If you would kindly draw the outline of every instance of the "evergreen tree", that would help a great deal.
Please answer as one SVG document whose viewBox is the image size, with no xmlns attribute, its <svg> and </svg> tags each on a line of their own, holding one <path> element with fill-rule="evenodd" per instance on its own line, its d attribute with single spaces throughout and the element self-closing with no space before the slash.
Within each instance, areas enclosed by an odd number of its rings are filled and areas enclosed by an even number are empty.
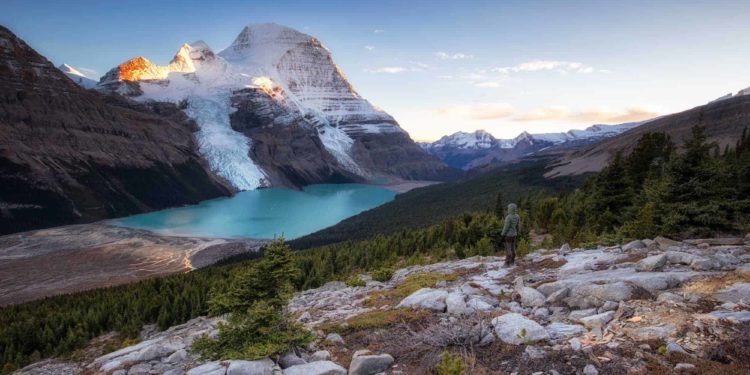
<svg viewBox="0 0 750 375">
<path fill-rule="evenodd" d="M 503 219 L 505 216 L 505 205 L 503 199 L 502 192 L 498 192 L 496 195 L 495 202 L 494 213 L 497 218 Z"/>
</svg>

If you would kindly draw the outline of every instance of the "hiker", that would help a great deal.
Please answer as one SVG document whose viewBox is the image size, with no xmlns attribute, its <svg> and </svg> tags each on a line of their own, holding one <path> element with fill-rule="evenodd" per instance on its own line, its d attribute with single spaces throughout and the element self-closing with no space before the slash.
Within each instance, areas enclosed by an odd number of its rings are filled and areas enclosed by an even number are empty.
<svg viewBox="0 0 750 375">
<path fill-rule="evenodd" d="M 510 266 L 514 265 L 515 259 L 515 254 L 517 242 L 517 237 L 520 231 L 520 218 L 517 212 L 517 205 L 513 203 L 508 205 L 508 213 L 505 218 L 501 235 L 505 240 L 505 252 L 506 250 L 505 266 Z"/>
</svg>

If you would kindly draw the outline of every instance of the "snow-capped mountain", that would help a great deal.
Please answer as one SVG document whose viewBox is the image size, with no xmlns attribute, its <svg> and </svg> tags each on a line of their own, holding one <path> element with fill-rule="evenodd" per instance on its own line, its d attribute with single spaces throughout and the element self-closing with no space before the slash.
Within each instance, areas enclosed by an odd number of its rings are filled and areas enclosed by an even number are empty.
<svg viewBox="0 0 750 375">
<path fill-rule="evenodd" d="M 89 78 L 79 71 L 71 66 L 67 64 L 62 64 L 57 68 L 61 71 L 68 77 L 74 81 L 75 83 L 84 88 L 89 89 L 93 88 L 97 85 L 97 81 Z"/>
<path fill-rule="evenodd" d="M 583 130 L 570 130 L 566 132 L 533 134 L 524 131 L 515 138 L 507 139 L 497 139 L 484 130 L 478 130 L 472 133 L 464 132 L 459 132 L 446 136 L 432 143 L 420 143 L 421 148 L 438 157 L 450 166 L 466 170 L 485 165 L 494 161 L 510 161 L 556 145 L 571 144 L 590 144 L 622 133 L 645 123 L 645 121 L 610 125 L 599 124 L 593 125 Z"/>
<path fill-rule="evenodd" d="M 746 95 L 750 95 L 750 87 L 746 88 L 738 91 L 734 96 L 731 92 L 727 94 L 709 102 L 710 103 L 712 103 L 732 98 Z"/>
<path fill-rule="evenodd" d="M 446 166 L 420 149 L 387 113 L 371 104 L 357 93 L 333 60 L 330 52 L 316 38 L 284 26 L 273 24 L 252 24 L 245 27 L 229 47 L 216 54 L 205 42 L 183 44 L 168 66 L 159 66 L 142 57 L 131 59 L 108 72 L 101 80 L 99 89 L 116 91 L 140 101 L 166 101 L 184 104 L 186 113 L 197 122 L 200 128 L 197 134 L 200 150 L 213 170 L 239 189 L 252 189 L 266 183 L 298 186 L 314 182 L 368 180 L 378 178 L 438 178 L 448 170 Z"/>
</svg>

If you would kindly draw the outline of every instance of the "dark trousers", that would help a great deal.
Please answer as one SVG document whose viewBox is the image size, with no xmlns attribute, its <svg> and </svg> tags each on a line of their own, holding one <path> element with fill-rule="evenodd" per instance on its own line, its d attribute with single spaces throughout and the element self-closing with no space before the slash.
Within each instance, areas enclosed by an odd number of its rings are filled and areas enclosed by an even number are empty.
<svg viewBox="0 0 750 375">
<path fill-rule="evenodd" d="M 514 264 L 515 260 L 516 250 L 516 245 L 517 241 L 515 236 L 511 237 L 507 236 L 505 238 L 505 253 L 506 251 L 505 263 L 510 265 Z"/>
</svg>

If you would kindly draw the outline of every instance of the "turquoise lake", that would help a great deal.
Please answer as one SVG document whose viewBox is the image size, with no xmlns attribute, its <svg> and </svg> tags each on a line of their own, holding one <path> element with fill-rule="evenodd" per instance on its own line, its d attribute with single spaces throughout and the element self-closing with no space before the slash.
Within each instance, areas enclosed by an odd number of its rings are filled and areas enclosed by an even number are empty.
<svg viewBox="0 0 750 375">
<path fill-rule="evenodd" d="M 358 184 L 322 184 L 307 186 L 301 191 L 278 188 L 272 188 L 241 192 L 232 197 L 205 201 L 195 205 L 169 209 L 112 220 L 113 224 L 128 227 L 148 230 L 169 235 L 228 238 L 247 237 L 261 239 L 269 239 L 283 235 L 287 239 L 297 238 L 335 224 L 344 219 L 394 199 L 396 192 L 377 186 Z"/>
</svg>

